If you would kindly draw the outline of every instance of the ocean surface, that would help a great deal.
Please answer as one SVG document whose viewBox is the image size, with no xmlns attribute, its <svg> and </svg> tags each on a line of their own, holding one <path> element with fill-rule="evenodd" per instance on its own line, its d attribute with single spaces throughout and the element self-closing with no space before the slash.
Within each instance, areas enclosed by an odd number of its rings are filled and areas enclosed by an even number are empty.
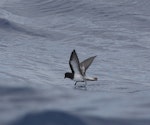
<svg viewBox="0 0 150 125">
<path fill-rule="evenodd" d="M 0 125 L 150 125 L 150 0 L 0 0 Z M 86 88 L 74 87 L 74 82 L 69 79 L 64 79 L 64 73 L 71 70 L 68 63 L 72 49 L 75 49 L 81 61 L 91 56 L 98 55 L 88 70 L 87 75 L 98 77 L 98 81 L 88 82 Z"/>
</svg>

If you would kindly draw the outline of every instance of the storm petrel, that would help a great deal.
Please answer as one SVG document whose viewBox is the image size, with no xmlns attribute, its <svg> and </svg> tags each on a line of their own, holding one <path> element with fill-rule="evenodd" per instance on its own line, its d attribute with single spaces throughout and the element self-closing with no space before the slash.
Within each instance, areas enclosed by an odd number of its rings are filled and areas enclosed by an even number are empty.
<svg viewBox="0 0 150 125">
<path fill-rule="evenodd" d="M 85 82 L 85 83 L 85 87 L 87 83 L 86 82 L 87 81 L 95 81 L 98 79 L 95 77 L 87 77 L 86 75 L 86 71 L 93 61 L 96 56 L 91 56 L 93 57 L 88 58 L 82 62 L 80 63 L 77 55 L 75 50 L 73 50 L 71 54 L 69 62 L 70 68 L 72 72 L 67 72 L 65 73 L 65 77 L 63 78 L 69 78 L 75 81 L 75 82 L 74 86 L 75 84 L 76 86 L 77 82 Z"/>
</svg>

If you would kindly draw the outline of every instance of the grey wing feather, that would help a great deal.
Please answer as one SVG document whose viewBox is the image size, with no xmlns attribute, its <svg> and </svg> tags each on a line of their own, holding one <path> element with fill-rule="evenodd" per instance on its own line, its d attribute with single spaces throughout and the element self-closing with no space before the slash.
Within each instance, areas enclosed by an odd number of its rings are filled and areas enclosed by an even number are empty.
<svg viewBox="0 0 150 125">
<path fill-rule="evenodd" d="M 91 57 L 87 59 L 80 63 L 80 67 L 83 75 L 84 74 L 85 74 L 86 71 L 91 64 L 95 58 L 97 56 L 92 56 L 94 57 Z"/>
<path fill-rule="evenodd" d="M 71 69 L 73 73 L 77 73 L 81 74 L 81 72 L 79 60 L 75 50 L 73 50 L 70 57 L 69 64 Z"/>
</svg>

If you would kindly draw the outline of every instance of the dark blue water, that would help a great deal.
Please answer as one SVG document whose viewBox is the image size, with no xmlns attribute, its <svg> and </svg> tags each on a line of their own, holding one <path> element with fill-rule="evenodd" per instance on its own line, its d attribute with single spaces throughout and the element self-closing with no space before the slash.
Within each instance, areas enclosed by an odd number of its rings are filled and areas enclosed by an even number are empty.
<svg viewBox="0 0 150 125">
<path fill-rule="evenodd" d="M 150 125 L 150 119 L 150 57 L 150 0 L 92 0 L 1 0 L 0 3 L 0 125 L 57 125 L 62 124 L 66 125 L 70 124 L 87 125 L 101 125 L 105 124 L 110 125 Z M 87 72 L 88 75 L 98 77 L 98 81 L 94 82 L 88 82 L 87 89 L 79 88 L 74 88 L 74 82 L 68 79 L 64 79 L 64 73 L 70 70 L 68 63 L 72 49 L 76 49 L 80 61 L 91 56 L 98 55 Z"/>
</svg>

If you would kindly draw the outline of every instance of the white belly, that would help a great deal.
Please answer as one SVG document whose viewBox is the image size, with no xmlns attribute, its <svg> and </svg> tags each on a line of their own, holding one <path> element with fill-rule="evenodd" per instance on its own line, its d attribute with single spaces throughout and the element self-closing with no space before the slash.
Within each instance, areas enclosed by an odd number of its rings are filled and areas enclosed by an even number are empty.
<svg viewBox="0 0 150 125">
<path fill-rule="evenodd" d="M 74 77 L 74 81 L 84 81 L 83 78 L 83 76 L 79 74 L 75 74 Z"/>
</svg>

